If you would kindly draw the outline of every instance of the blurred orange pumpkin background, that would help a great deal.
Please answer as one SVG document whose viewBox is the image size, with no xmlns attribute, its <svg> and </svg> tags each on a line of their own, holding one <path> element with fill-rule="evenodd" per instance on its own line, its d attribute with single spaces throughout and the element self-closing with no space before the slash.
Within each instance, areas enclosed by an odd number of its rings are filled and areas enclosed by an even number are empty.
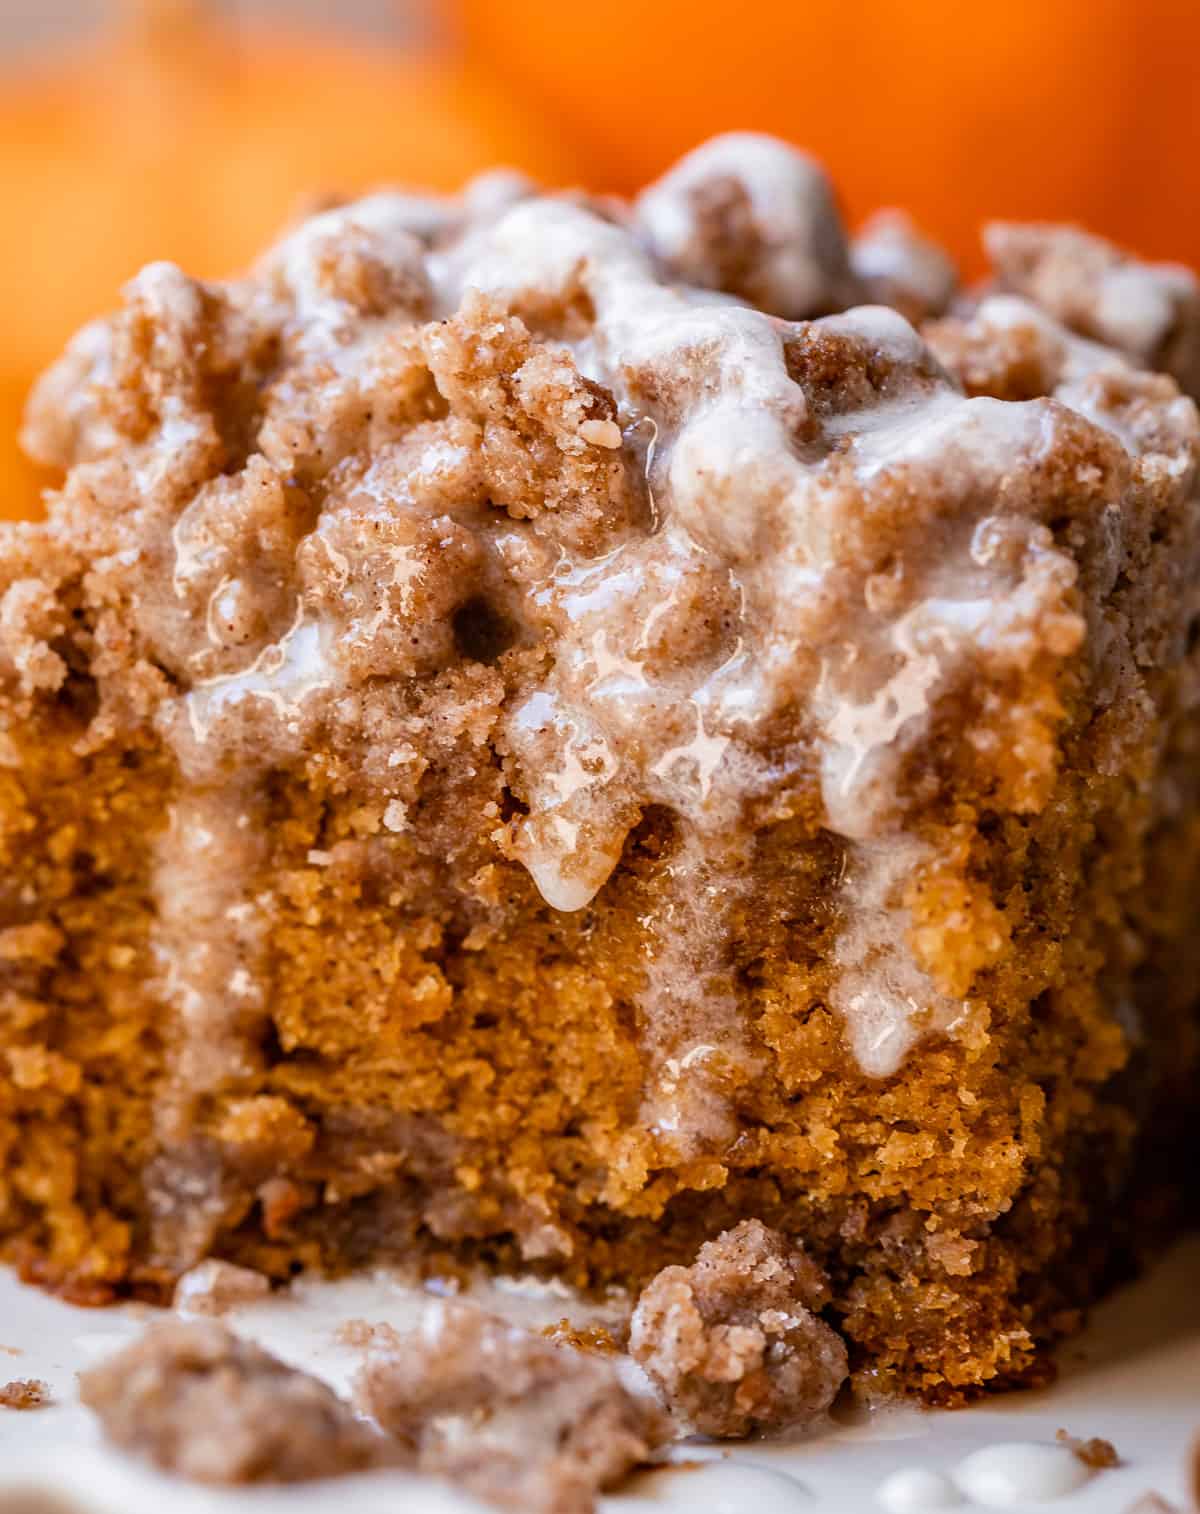
<svg viewBox="0 0 1200 1514">
<path fill-rule="evenodd" d="M 609 0 L 598 8 L 557 0 L 386 0 L 332 8 L 280 1 L 247 20 L 247 0 L 224 10 L 216 0 L 100 0 L 109 31 L 39 55 L 14 49 L 0 9 L 0 42 L 13 53 L 0 80 L 0 188 L 9 228 L 0 253 L 0 514 L 34 509 L 37 482 L 15 454 L 16 417 L 28 382 L 82 320 L 111 305 L 121 282 L 149 257 L 170 257 L 202 275 L 229 272 L 246 262 L 306 192 L 398 182 L 448 189 L 494 161 L 520 166 L 543 180 L 635 189 L 707 134 L 737 126 L 774 131 L 811 150 L 829 166 L 852 222 L 883 204 L 902 204 L 969 269 L 978 268 L 978 225 L 990 215 L 1079 221 L 1149 255 L 1200 264 L 1200 3 L 1192 0 L 762 0 L 753 8 L 712 0 Z M 361 8 L 375 29 L 354 23 Z"/>
</svg>

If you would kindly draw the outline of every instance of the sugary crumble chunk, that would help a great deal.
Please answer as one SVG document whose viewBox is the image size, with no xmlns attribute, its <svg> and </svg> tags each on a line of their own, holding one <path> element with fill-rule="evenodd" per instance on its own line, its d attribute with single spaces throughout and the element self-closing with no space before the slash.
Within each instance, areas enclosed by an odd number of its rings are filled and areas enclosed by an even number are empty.
<svg viewBox="0 0 1200 1514">
<path fill-rule="evenodd" d="M 323 1382 L 285 1363 L 215 1321 L 164 1321 L 152 1326 L 138 1341 L 80 1376 L 81 1400 L 98 1415 L 108 1440 L 165 1470 L 196 1481 L 217 1484 L 301 1481 L 371 1468 L 389 1459 L 385 1443 Z"/>
<path fill-rule="evenodd" d="M 1171 374 L 1186 392 L 1200 394 L 1200 282 L 1192 271 L 1179 265 L 1142 263 L 1105 240 L 1070 227 L 1052 225 L 992 223 L 983 236 L 1000 287 L 1029 297 L 1072 330 L 1123 352 L 1142 365 Z"/>
<path fill-rule="evenodd" d="M 578 1327 L 565 1317 L 543 1328 L 542 1335 L 557 1345 L 604 1354 L 615 1354 L 622 1350 L 621 1341 L 608 1326 L 598 1322 L 594 1322 Z"/>
<path fill-rule="evenodd" d="M 38 1409 L 46 1406 L 52 1401 L 48 1385 L 43 1381 L 35 1379 L 14 1379 L 0 1386 L 0 1407 L 21 1411 Z"/>
<path fill-rule="evenodd" d="M 176 1285 L 173 1302 L 176 1309 L 192 1314 L 219 1315 L 232 1308 L 264 1298 L 270 1291 L 269 1280 L 261 1273 L 217 1259 L 207 1259 L 182 1275 Z"/>
<path fill-rule="evenodd" d="M 839 1336 L 812 1311 L 829 1296 L 826 1281 L 801 1248 L 756 1220 L 745 1221 L 702 1247 L 691 1267 L 665 1267 L 642 1292 L 633 1316 L 630 1344 L 632 1355 L 661 1390 L 673 1414 L 692 1431 L 724 1438 L 782 1429 L 816 1419 L 828 1409 L 848 1373 L 847 1349 Z"/>
<path fill-rule="evenodd" d="M 903 211 L 887 210 L 873 215 L 862 227 L 850 246 L 850 264 L 866 298 L 872 303 L 893 306 L 914 324 L 946 312 L 959 284 L 954 264 L 937 244 L 922 236 L 910 218 Z"/>
<path fill-rule="evenodd" d="M 589 1514 L 597 1491 L 611 1487 L 669 1437 L 668 1422 L 656 1406 L 628 1392 L 611 1360 L 561 1347 L 463 1302 L 438 1300 L 428 1304 L 418 1329 L 393 1343 L 380 1343 L 368 1356 L 358 1383 L 358 1401 L 382 1426 L 412 1450 L 418 1470 L 446 1478 L 499 1507 L 527 1514 Z"/>
<path fill-rule="evenodd" d="M 1057 1442 L 1068 1447 L 1083 1464 L 1093 1470 L 1109 1469 L 1120 1464 L 1121 1459 L 1112 1443 L 1105 1439 L 1097 1437 L 1084 1438 L 1073 1435 L 1065 1429 L 1059 1429 L 1056 1433 Z"/>
<path fill-rule="evenodd" d="M 804 154 L 774 139 L 749 133 L 734 133 L 716 138 L 685 157 L 637 199 L 636 224 L 660 260 L 679 281 L 731 294 L 772 314 L 795 320 L 836 310 L 854 301 L 854 286 L 844 234 L 832 189 L 821 167 Z"/>
<path fill-rule="evenodd" d="M 397 1344 L 400 1338 L 399 1333 L 387 1321 L 371 1321 L 361 1318 L 352 1318 L 341 1323 L 334 1331 L 333 1338 L 338 1345 L 359 1349 L 376 1346 L 391 1346 Z"/>
</svg>

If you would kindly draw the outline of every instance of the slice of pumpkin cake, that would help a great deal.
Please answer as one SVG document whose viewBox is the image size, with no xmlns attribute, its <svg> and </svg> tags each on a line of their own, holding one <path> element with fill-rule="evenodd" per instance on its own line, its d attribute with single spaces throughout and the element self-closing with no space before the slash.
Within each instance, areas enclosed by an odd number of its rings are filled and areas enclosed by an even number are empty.
<svg viewBox="0 0 1200 1514">
<path fill-rule="evenodd" d="M 824 177 L 805 157 L 765 138 L 731 137 L 701 148 L 629 207 L 490 176 L 453 202 L 382 193 L 303 222 L 244 279 L 205 285 L 162 263 L 133 279 L 118 314 L 83 331 L 34 396 L 26 441 L 62 478 L 43 523 L 6 526 L 0 542 L 0 1056 L 0 1235 L 27 1275 L 80 1300 L 161 1291 L 206 1255 L 271 1273 L 440 1253 L 632 1286 L 750 1218 L 802 1243 L 860 1382 L 940 1399 L 1025 1377 L 1107 1277 L 1147 1181 L 1140 1153 L 1164 1134 L 1196 1083 L 1198 780 L 1197 410 L 1176 385 L 1007 289 L 958 303 L 910 228 L 849 248 Z M 870 288 L 926 323 L 862 301 Z"/>
</svg>

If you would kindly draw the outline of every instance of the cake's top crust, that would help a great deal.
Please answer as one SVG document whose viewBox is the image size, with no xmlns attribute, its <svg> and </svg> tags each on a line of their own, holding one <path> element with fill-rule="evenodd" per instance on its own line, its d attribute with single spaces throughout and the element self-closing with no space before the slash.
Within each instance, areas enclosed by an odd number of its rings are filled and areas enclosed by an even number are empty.
<svg viewBox="0 0 1200 1514">
<path fill-rule="evenodd" d="M 1171 374 L 1187 393 L 1200 393 L 1200 278 L 1181 265 L 1141 263 L 1104 240 L 1066 226 L 995 223 L 986 228 L 984 239 L 999 287 L 1029 297 L 1071 328 L 1125 353 L 1136 363 Z"/>
<path fill-rule="evenodd" d="M 834 1000 L 864 1070 L 888 1074 L 922 1031 L 969 1024 L 971 971 L 934 973 L 910 937 L 906 906 L 946 794 L 941 772 L 995 811 L 1037 809 L 1053 783 L 1061 675 L 1087 645 L 1104 660 L 1103 603 L 1148 515 L 1182 510 L 1196 473 L 1197 411 L 1173 384 L 1010 293 L 919 334 L 896 309 L 852 305 L 868 286 L 920 316 L 944 307 L 951 284 L 902 225 L 871 229 L 852 257 L 823 174 L 801 153 L 744 135 L 702 147 L 630 206 L 536 193 L 515 175 L 489 176 L 453 202 L 382 193 L 305 221 L 241 281 L 206 286 L 161 263 L 131 281 L 120 314 L 83 332 L 34 397 L 26 438 L 39 460 L 70 470 L 50 512 L 56 541 L 91 562 L 87 593 L 101 612 L 95 655 L 104 722 L 150 721 L 174 749 L 186 785 L 174 821 L 190 871 L 162 894 L 188 938 L 236 903 L 227 881 L 250 857 L 254 787 L 270 772 L 320 761 L 355 783 L 385 832 L 404 831 L 424 776 L 468 740 L 500 757 L 512 806 L 489 821 L 496 857 L 519 860 L 554 910 L 579 911 L 597 897 L 646 809 L 664 805 L 678 819 L 674 898 L 649 957 L 640 1012 L 663 1067 L 650 1116 L 662 1131 L 721 1122 L 693 1075 L 686 1113 L 679 1106 L 680 1068 L 740 1057 L 719 970 L 720 943 L 763 828 L 790 820 L 829 832 L 845 850 Z M 6 665 L 31 697 L 65 678 L 33 545 L 0 610 Z M 217 946 L 173 991 L 213 1056 Z M 1040 281 L 1009 230 L 1001 240 L 1005 283 L 1039 293 Z M 1123 346 L 1147 362 L 1167 338 L 1151 317 Z M 1111 338 L 1111 320 L 1058 310 L 1074 327 Z M 936 731 L 938 763 L 913 757 Z"/>
</svg>

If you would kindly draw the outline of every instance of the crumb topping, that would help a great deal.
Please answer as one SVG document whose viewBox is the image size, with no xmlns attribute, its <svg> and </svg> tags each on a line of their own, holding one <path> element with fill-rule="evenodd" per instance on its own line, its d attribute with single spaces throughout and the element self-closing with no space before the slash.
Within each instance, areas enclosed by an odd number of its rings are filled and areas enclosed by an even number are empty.
<svg viewBox="0 0 1200 1514">
<path fill-rule="evenodd" d="M 35 1379 L 15 1379 L 0 1385 L 0 1407 L 20 1411 L 36 1410 L 46 1406 L 52 1402 L 49 1386 L 43 1381 Z"/>
<path fill-rule="evenodd" d="M 861 227 L 850 246 L 850 264 L 867 302 L 892 306 L 914 325 L 947 312 L 959 284 L 955 266 L 939 246 L 923 236 L 903 211 L 887 210 L 876 213 Z"/>
<path fill-rule="evenodd" d="M 164 1321 L 151 1326 L 139 1340 L 80 1376 L 81 1400 L 97 1415 L 107 1439 L 162 1469 L 192 1480 L 216 1484 L 302 1481 L 366 1469 L 391 1460 L 384 1443 L 323 1383 L 240 1338 L 216 1321 Z"/>
<path fill-rule="evenodd" d="M 447 1478 L 497 1506 L 527 1514 L 591 1514 L 596 1493 L 614 1485 L 668 1437 L 668 1423 L 654 1404 L 633 1396 L 621 1383 L 615 1363 L 593 1352 L 581 1353 L 516 1327 L 467 1303 L 437 1300 L 427 1305 L 417 1330 L 390 1340 L 375 1338 L 358 1382 L 358 1400 L 383 1428 L 411 1449 L 418 1470 Z"/>
<path fill-rule="evenodd" d="M 261 1273 L 214 1258 L 209 1258 L 190 1269 L 181 1276 L 175 1286 L 173 1304 L 176 1311 L 194 1315 L 220 1315 L 241 1305 L 261 1301 L 270 1291 L 270 1281 Z"/>
<path fill-rule="evenodd" d="M 1200 282 L 1194 272 L 1177 264 L 1144 264 L 1099 237 L 1069 227 L 1000 223 L 987 227 L 984 239 L 1000 288 L 1026 296 L 1071 329 L 1122 352 L 1141 365 L 1171 374 L 1186 393 L 1200 393 Z"/>
<path fill-rule="evenodd" d="M 554 910 L 581 911 L 597 897 L 647 809 L 665 809 L 679 820 L 669 904 L 649 926 L 638 1013 L 651 1063 L 644 1118 L 683 1151 L 729 1132 L 724 1083 L 756 1067 L 725 988 L 730 938 L 763 804 L 812 813 L 844 846 L 833 999 L 862 1068 L 886 1077 L 920 1036 L 970 1018 L 969 982 L 941 984 L 913 950 L 904 894 L 928 857 L 906 760 L 943 708 L 971 684 L 1010 685 L 1058 717 L 1045 693 L 1087 632 L 1076 559 L 1053 535 L 1065 514 L 1082 541 L 1134 509 L 1155 465 L 1186 487 L 1195 465 L 1196 417 L 1147 376 L 1010 297 L 934 333 L 934 356 L 896 312 L 869 307 L 811 322 L 780 320 L 844 305 L 856 289 L 826 181 L 804 156 L 760 137 L 732 136 L 700 149 L 638 199 L 629 220 L 506 182 L 446 203 L 382 193 L 304 222 L 242 283 L 207 287 L 160 263 L 130 283 L 123 314 L 82 334 L 35 400 L 27 437 L 41 460 L 72 468 L 55 509 L 102 565 L 105 596 L 128 611 L 148 717 L 169 742 L 185 780 L 161 851 L 159 950 L 180 1024 L 179 1080 L 195 1091 L 237 1076 L 265 1002 L 263 904 L 250 885 L 260 855 L 267 775 L 324 748 L 335 766 L 357 763 L 367 809 L 387 832 L 403 835 L 434 741 L 493 750 L 515 812 L 490 826 L 495 856 L 519 861 Z M 915 313 L 944 305 L 948 283 L 903 224 L 890 219 L 859 239 L 860 278 Z M 52 594 L 30 578 L 9 588 L 0 615 L 12 662 L 28 691 L 60 682 Z M 1052 781 L 1049 743 L 1011 773 L 1004 710 L 972 729 L 970 760 L 1003 807 L 1028 810 Z M 1041 263 L 1004 230 L 993 235 L 1005 281 L 1039 284 Z M 457 687 L 444 716 L 421 713 L 452 678 Z"/>
<path fill-rule="evenodd" d="M 661 1391 L 671 1411 L 688 1431 L 724 1438 L 782 1430 L 818 1419 L 827 1411 L 848 1373 L 847 1349 L 838 1335 L 813 1312 L 828 1300 L 828 1282 L 800 1248 L 756 1220 L 748 1220 L 703 1246 L 691 1267 L 665 1267 L 642 1292 L 632 1317 L 630 1352 Z"/>
<path fill-rule="evenodd" d="M 794 319 L 829 313 L 855 303 L 861 294 L 854 278 L 832 187 L 819 163 L 772 137 L 749 133 L 729 133 L 696 148 L 639 196 L 634 207 L 634 224 L 672 278 L 686 284 L 731 294 L 773 315 Z"/>
<path fill-rule="evenodd" d="M 1121 1458 L 1110 1441 L 1097 1437 L 1084 1438 L 1072 1435 L 1066 1429 L 1058 1429 L 1056 1433 L 1056 1440 L 1059 1444 L 1067 1446 L 1085 1466 L 1092 1470 L 1104 1470 L 1120 1465 Z"/>
</svg>

